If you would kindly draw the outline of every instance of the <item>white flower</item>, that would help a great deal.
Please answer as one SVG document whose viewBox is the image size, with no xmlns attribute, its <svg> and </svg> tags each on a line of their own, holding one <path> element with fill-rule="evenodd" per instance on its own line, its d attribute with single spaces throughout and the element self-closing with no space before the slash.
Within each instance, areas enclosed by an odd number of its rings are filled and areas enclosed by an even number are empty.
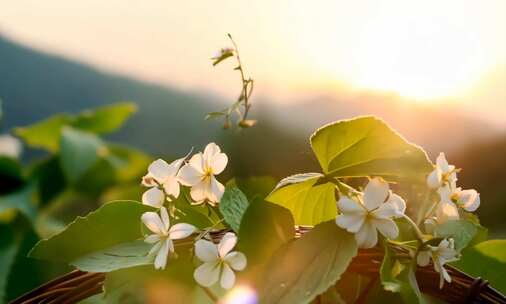
<svg viewBox="0 0 506 304">
<path fill-rule="evenodd" d="M 480 195 L 476 190 L 472 189 L 463 190 L 459 187 L 454 188 L 448 185 L 446 185 L 438 189 L 438 191 L 442 203 L 449 204 L 454 204 L 459 207 L 469 212 L 473 212 L 479 208 L 480 204 Z"/>
<path fill-rule="evenodd" d="M 440 273 L 440 288 L 442 288 L 445 280 L 450 283 L 452 279 L 444 267 L 445 264 L 451 262 L 458 260 L 458 254 L 454 247 L 454 239 L 443 239 L 437 247 L 428 245 L 426 249 L 419 252 L 417 258 L 417 264 L 423 267 L 429 265 L 431 258 L 436 272 Z"/>
<path fill-rule="evenodd" d="M 187 164 L 182 167 L 178 175 L 178 179 L 183 185 L 192 187 L 190 193 L 193 200 L 198 203 L 201 203 L 207 200 L 212 205 L 213 205 L 219 202 L 224 192 L 224 186 L 216 180 L 215 176 L 221 173 L 226 167 L 228 160 L 227 155 L 221 152 L 219 147 L 214 143 L 209 143 L 206 147 L 203 153 L 196 154 L 191 158 Z"/>
<path fill-rule="evenodd" d="M 148 174 L 143 177 L 142 184 L 151 188 L 143 193 L 142 200 L 143 204 L 152 206 L 156 208 L 162 207 L 167 194 L 168 195 L 167 200 L 171 200 L 170 196 L 176 198 L 179 196 L 180 190 L 179 184 L 177 178 L 177 174 L 185 158 L 181 158 L 174 161 L 170 164 L 161 159 L 152 162 L 148 168 Z"/>
<path fill-rule="evenodd" d="M 394 217 L 403 217 L 406 206 L 405 201 L 399 196 L 391 192 L 387 183 L 383 180 L 379 178 L 374 178 L 369 182 L 365 188 L 364 193 L 352 198 L 343 195 L 337 203 L 341 214 L 337 216 L 336 221 L 337 225 L 349 232 L 354 233 L 357 243 L 360 248 L 369 248 L 374 247 L 377 243 L 377 230 L 389 239 L 393 239 L 397 238 L 399 232 L 396 223 L 391 219 Z"/>
<path fill-rule="evenodd" d="M 6 134 L 3 135 L 0 135 L 0 156 L 5 156 L 13 158 L 19 158 L 20 155 L 22 151 L 22 146 L 20 140 L 13 136 Z"/>
<path fill-rule="evenodd" d="M 473 189 L 464 190 L 456 185 L 457 177 L 457 171 L 454 165 L 449 165 L 445 157 L 444 153 L 440 153 L 437 159 L 435 169 L 427 176 L 427 183 L 429 187 L 436 189 L 440 197 L 440 201 L 438 204 L 436 211 L 436 219 L 438 223 L 443 223 L 449 220 L 454 220 L 459 219 L 459 214 L 458 207 L 459 207 L 469 212 L 475 211 L 480 205 L 480 197 L 478 192 Z"/>
<path fill-rule="evenodd" d="M 172 240 L 175 240 L 185 238 L 191 235 L 196 229 L 194 226 L 186 223 L 179 223 L 170 227 L 170 223 L 169 216 L 165 207 L 161 207 L 160 211 L 161 217 L 156 212 L 145 212 L 141 217 L 141 219 L 144 224 L 153 234 L 147 236 L 144 241 L 154 245 L 148 255 L 156 254 L 154 265 L 156 269 L 164 269 L 166 265 L 169 252 L 174 252 L 174 246 Z"/>
<path fill-rule="evenodd" d="M 198 240 L 195 244 L 195 252 L 197 257 L 204 263 L 197 268 L 194 273 L 194 279 L 201 285 L 207 287 L 211 286 L 219 280 L 221 286 L 225 289 L 229 289 L 235 284 L 235 276 L 234 271 L 241 271 L 246 267 L 247 261 L 245 256 L 243 253 L 236 251 L 230 251 L 235 247 L 237 240 L 235 233 L 227 232 L 218 245 L 206 240 Z"/>
<path fill-rule="evenodd" d="M 445 157 L 445 153 L 440 153 L 436 161 L 436 165 L 433 171 L 428 175 L 427 179 L 427 183 L 430 188 L 436 189 L 446 184 L 448 184 L 455 187 L 457 179 L 456 173 L 457 171 L 454 165 L 449 165 Z"/>
</svg>

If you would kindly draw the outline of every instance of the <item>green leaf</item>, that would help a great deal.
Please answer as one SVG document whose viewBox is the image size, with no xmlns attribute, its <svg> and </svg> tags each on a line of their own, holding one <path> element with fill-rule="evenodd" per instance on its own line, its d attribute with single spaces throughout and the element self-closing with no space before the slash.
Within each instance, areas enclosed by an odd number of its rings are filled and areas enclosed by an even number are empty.
<svg viewBox="0 0 506 304">
<path fill-rule="evenodd" d="M 480 277 L 489 281 L 492 286 L 504 294 L 506 294 L 506 281 L 504 278 L 506 271 L 506 240 L 490 240 L 465 249 L 462 253 L 462 258 L 453 265 L 473 277 Z"/>
<path fill-rule="evenodd" d="M 258 201 L 249 205 L 246 211 L 241 222 L 239 233 L 240 244 L 239 242 L 240 250 L 247 255 L 249 265 L 257 263 L 261 263 L 266 260 L 282 245 L 293 239 L 295 235 L 294 222 L 292 217 L 290 211 L 280 206 L 268 202 Z"/>
<path fill-rule="evenodd" d="M 434 234 L 435 237 L 446 238 L 450 237 L 454 239 L 455 245 L 455 249 L 460 252 L 463 249 L 471 242 L 478 232 L 478 229 L 476 225 L 466 220 L 451 220 L 435 227 Z"/>
<path fill-rule="evenodd" d="M 137 111 L 137 106 L 131 102 L 122 102 L 100 107 L 93 110 L 85 110 L 78 115 L 72 123 L 72 127 L 85 131 L 97 134 L 106 134 L 115 131 L 123 126 L 123 125 L 129 117 Z"/>
<path fill-rule="evenodd" d="M 57 262 L 69 263 L 85 255 L 117 245 L 142 238 L 140 217 L 144 212 L 153 211 L 153 208 L 133 201 L 115 201 L 104 205 L 95 211 L 90 213 L 85 217 L 79 217 L 73 222 L 67 226 L 65 230 L 47 239 L 43 240 L 36 244 L 30 253 L 29 256 L 34 258 Z"/>
<path fill-rule="evenodd" d="M 380 176 L 393 179 L 401 177 L 419 180 L 424 180 L 426 176 L 432 169 L 432 165 L 423 149 L 406 141 L 402 136 L 388 126 L 384 121 L 372 116 L 367 116 L 348 120 L 344 120 L 329 124 L 317 130 L 310 138 L 312 148 L 325 174 L 330 176 L 345 177 Z"/>
<path fill-rule="evenodd" d="M 231 57 L 235 54 L 234 53 L 232 49 L 225 48 L 220 50 L 220 54 L 217 56 L 212 58 L 213 62 L 213 66 L 215 66 L 226 59 Z"/>
<path fill-rule="evenodd" d="M 70 127 L 65 127 L 62 132 L 61 143 L 61 165 L 64 175 L 70 183 L 74 183 L 78 180 L 93 166 L 98 162 L 99 157 L 107 153 L 107 149 L 102 141 L 95 135 L 77 130 Z"/>
<path fill-rule="evenodd" d="M 241 222 L 244 213 L 248 207 L 249 203 L 245 195 L 237 188 L 233 187 L 234 188 L 227 188 L 224 193 L 219 205 L 219 209 L 225 220 L 228 225 L 236 232 L 238 233 Z"/>
<path fill-rule="evenodd" d="M 347 268 L 352 259 L 357 253 L 356 241 L 352 235 L 340 229 L 332 220 L 318 225 L 299 239 L 288 243 L 275 254 L 267 266 L 264 280 L 265 284 L 261 291 L 260 303 L 308 303 L 336 283 Z"/>
<path fill-rule="evenodd" d="M 385 254 L 380 270 L 380 278 L 384 289 L 388 291 L 400 294 L 406 303 L 425 303 L 425 300 L 420 291 L 415 277 L 416 265 L 411 261 L 401 261 L 396 259 L 394 251 L 387 245 L 384 246 Z"/>
<path fill-rule="evenodd" d="M 309 173 L 305 174 L 300 174 L 291 176 L 284 179 L 277 185 L 275 189 L 265 200 L 275 203 L 284 207 L 291 211 L 296 225 L 315 225 L 322 222 L 333 219 L 337 216 L 337 211 L 335 193 L 335 185 L 331 183 L 327 183 L 316 185 L 322 175 L 317 173 Z"/>
<path fill-rule="evenodd" d="M 81 271 L 96 272 L 108 272 L 120 269 L 143 265 L 153 264 L 153 256 L 148 255 L 149 252 L 153 245 L 152 244 L 148 244 L 141 240 L 121 244 L 102 250 L 96 251 L 78 258 L 69 263 Z"/>
<path fill-rule="evenodd" d="M 12 227 L 5 225 L 0 225 L 0 303 L 7 303 L 7 290 L 9 274 L 12 266 L 14 262 L 18 249 L 18 245 L 15 239 L 14 231 L 12 231 Z"/>
<path fill-rule="evenodd" d="M 21 127 L 14 130 L 15 134 L 22 138 L 28 146 L 45 149 L 51 152 L 56 152 L 59 148 L 59 140 L 62 127 L 69 124 L 72 120 L 72 116 L 65 114 L 56 115 L 49 118 L 26 127 Z"/>
<path fill-rule="evenodd" d="M 35 185 L 30 184 L 17 191 L 4 196 L 0 196 L 0 214 L 5 211 L 12 209 L 20 210 L 26 217 L 32 221 L 34 221 L 36 216 L 37 211 L 35 202 L 33 198 L 34 196 Z"/>
<path fill-rule="evenodd" d="M 65 114 L 59 114 L 38 122 L 29 126 L 14 129 L 15 134 L 22 138 L 28 146 L 45 149 L 51 152 L 57 152 L 59 148 L 59 143 L 62 127 L 69 126 L 82 130 L 98 134 L 104 134 L 114 131 L 123 125 L 123 124 L 136 110 L 135 104 L 131 103 L 118 103 L 97 108 L 94 110 L 86 110 L 77 115 Z"/>
</svg>

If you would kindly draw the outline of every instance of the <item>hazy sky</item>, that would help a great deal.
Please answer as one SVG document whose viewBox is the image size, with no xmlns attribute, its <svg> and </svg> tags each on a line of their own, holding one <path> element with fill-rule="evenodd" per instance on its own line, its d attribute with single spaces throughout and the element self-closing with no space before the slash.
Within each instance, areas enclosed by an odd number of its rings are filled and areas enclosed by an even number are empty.
<svg viewBox="0 0 506 304">
<path fill-rule="evenodd" d="M 0 32 L 26 44 L 87 62 L 104 69 L 124 73 L 147 80 L 169 84 L 189 89 L 209 89 L 226 95 L 235 96 L 237 92 L 237 79 L 230 64 L 212 69 L 209 58 L 221 47 L 229 45 L 225 33 L 232 33 L 239 45 L 245 65 L 256 80 L 260 94 L 273 96 L 285 100 L 302 92 L 355 90 L 368 89 L 391 91 L 419 102 L 431 102 L 436 106 L 438 100 L 452 101 L 448 107 L 464 107 L 475 115 L 484 117 L 506 128 L 506 43 L 506 1 L 502 0 L 449 0 L 399 1 L 379 0 L 316 0 L 312 1 L 278 0 L 241 1 L 237 0 L 204 1 L 136 0 L 47 0 L 0 0 Z"/>
</svg>

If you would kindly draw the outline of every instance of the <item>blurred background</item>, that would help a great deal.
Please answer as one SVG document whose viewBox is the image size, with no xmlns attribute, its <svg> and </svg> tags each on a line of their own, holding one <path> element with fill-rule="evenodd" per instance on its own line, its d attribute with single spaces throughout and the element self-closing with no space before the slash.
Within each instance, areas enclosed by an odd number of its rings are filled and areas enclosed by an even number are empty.
<svg viewBox="0 0 506 304">
<path fill-rule="evenodd" d="M 32 124 L 60 112 L 74 113 L 120 101 L 134 101 L 139 109 L 118 132 L 105 136 L 108 141 L 133 147 L 153 157 L 173 158 L 185 154 L 193 147 L 200 150 L 207 142 L 217 141 L 230 156 L 229 176 L 272 176 L 276 180 L 289 174 L 319 170 L 310 149 L 307 138 L 317 127 L 335 120 L 366 114 L 379 115 L 409 140 L 426 148 L 432 160 L 441 151 L 446 152 L 449 161 L 462 168 L 460 183 L 464 188 L 476 188 L 481 194 L 482 205 L 478 212 L 484 226 L 489 227 L 491 236 L 504 237 L 506 154 L 506 2 L 501 0 L 397 1 L 361 0 L 352 2 L 331 0 L 305 1 L 282 0 L 278 1 L 140 1 L 100 0 L 72 1 L 0 0 L 0 95 L 3 111 L 0 133 L 11 133 L 13 128 Z M 204 121 L 205 113 L 225 108 L 237 98 L 241 83 L 232 61 L 213 67 L 210 58 L 222 47 L 232 46 L 225 33 L 231 33 L 238 44 L 246 71 L 256 81 L 250 117 L 259 121 L 252 129 L 223 131 L 221 121 Z M 20 157 L 25 164 L 48 153 L 42 150 L 25 147 Z M 1 153 L 7 153 L 7 141 L 0 141 Z M 77 214 L 86 213 L 91 207 L 77 210 Z M 61 203 L 61 194 L 50 197 Z M 116 197 L 108 191 L 107 198 Z"/>
</svg>

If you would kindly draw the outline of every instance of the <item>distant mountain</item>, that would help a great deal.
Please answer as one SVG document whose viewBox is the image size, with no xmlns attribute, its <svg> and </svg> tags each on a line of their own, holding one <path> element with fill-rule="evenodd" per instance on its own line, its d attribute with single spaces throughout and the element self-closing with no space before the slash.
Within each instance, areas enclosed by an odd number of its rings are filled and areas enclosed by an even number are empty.
<svg viewBox="0 0 506 304">
<path fill-rule="evenodd" d="M 424 147 L 433 155 L 440 151 L 448 152 L 449 159 L 464 168 L 461 177 L 463 184 L 481 190 L 483 206 L 480 210 L 487 224 L 499 223 L 495 211 L 497 206 L 503 206 L 506 199 L 502 179 L 506 164 L 504 160 L 506 136 L 480 121 L 468 118 L 447 105 L 439 109 L 411 104 L 401 100 L 397 96 L 369 93 L 341 96 L 334 94 L 323 94 L 300 98 L 289 104 L 273 102 L 267 99 L 255 99 L 252 116 L 259 119 L 259 124 L 251 129 L 240 131 L 222 131 L 218 122 L 203 121 L 206 113 L 224 107 L 225 101 L 214 95 L 188 92 L 139 81 L 130 78 L 102 72 L 89 66 L 21 46 L 0 36 L 0 96 L 3 100 L 4 111 L 3 130 L 17 126 L 26 125 L 59 112 L 74 112 L 117 101 L 130 100 L 138 103 L 139 111 L 122 130 L 112 136 L 112 140 L 132 145 L 155 155 L 184 155 L 191 147 L 200 148 L 209 141 L 216 141 L 224 145 L 232 163 L 229 174 L 240 175 L 270 174 L 279 178 L 294 173 L 314 171 L 319 169 L 309 147 L 307 138 L 317 127 L 334 120 L 367 114 L 375 114 L 383 118 L 403 134 L 408 139 Z"/>
<path fill-rule="evenodd" d="M 59 112 L 74 112 L 108 103 L 127 100 L 136 102 L 140 109 L 122 131 L 112 137 L 116 140 L 132 144 L 155 154 L 172 153 L 183 153 L 193 145 L 202 144 L 219 132 L 219 128 L 204 121 L 205 113 L 224 107 L 217 97 L 188 93 L 172 88 L 168 88 L 102 72 L 88 66 L 59 57 L 26 48 L 0 37 L 0 96 L 3 100 L 5 119 L 4 128 L 9 129 L 15 126 L 26 125 Z"/>
</svg>

